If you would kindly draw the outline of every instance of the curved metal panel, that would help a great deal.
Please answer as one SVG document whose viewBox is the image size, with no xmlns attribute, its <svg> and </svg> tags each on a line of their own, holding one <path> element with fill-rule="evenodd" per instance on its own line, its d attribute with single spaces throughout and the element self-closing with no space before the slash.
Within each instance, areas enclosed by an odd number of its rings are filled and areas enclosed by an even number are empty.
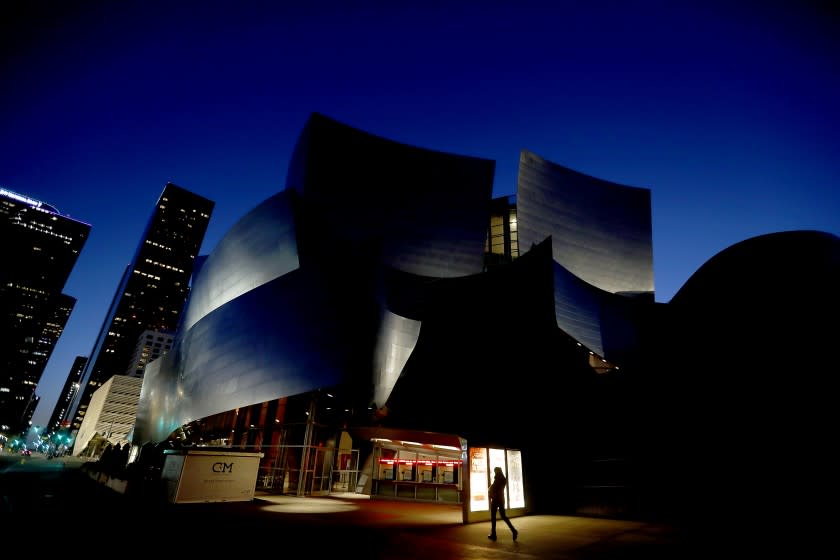
<svg viewBox="0 0 840 560">
<path fill-rule="evenodd" d="M 554 261 L 553 266 L 554 276 L 555 314 L 558 327 L 595 353 L 603 356 L 604 352 L 601 328 L 601 302 L 594 287 L 588 285 Z"/>
<path fill-rule="evenodd" d="M 235 408 L 343 383 L 372 386 L 372 401 L 384 403 L 414 348 L 419 335 L 425 284 L 439 278 L 465 276 L 481 272 L 494 170 L 494 161 L 426 150 L 383 139 L 315 114 L 303 129 L 290 164 L 288 188 L 259 205 L 232 228 L 200 267 L 173 350 L 157 364 L 147 381 L 136 432 L 139 438 L 166 438 L 171 430 L 187 422 Z"/>
<path fill-rule="evenodd" d="M 183 391 L 190 399 L 184 410 L 190 419 L 198 419 L 218 412 L 336 384 L 342 381 L 341 356 L 327 350 L 336 348 L 342 333 L 335 331 L 332 310 L 324 303 L 321 292 L 308 289 L 311 281 L 298 273 L 292 273 L 249 292 L 212 312 L 190 330 L 182 344 L 182 359 L 177 367 Z"/>
<path fill-rule="evenodd" d="M 178 387 L 178 377 L 169 374 L 173 369 L 171 363 L 174 357 L 171 352 L 146 365 L 145 369 L 135 424 L 131 437 L 132 443 L 137 444 L 165 441 L 173 431 L 188 421 L 180 407 L 184 396 Z"/>
<path fill-rule="evenodd" d="M 491 198 L 495 165 L 495 161 L 417 148 L 369 134 L 315 113 L 305 127 L 291 159 L 287 188 L 299 191 L 306 202 L 306 224 L 318 224 L 299 238 L 301 254 L 321 254 L 312 258 L 329 258 L 325 252 L 357 247 L 376 248 L 382 265 L 418 275 L 444 278 L 479 273 L 483 268 L 483 255 L 487 226 L 487 208 Z"/>
<path fill-rule="evenodd" d="M 378 338 L 374 356 L 374 364 L 373 377 L 374 387 L 373 402 L 380 406 L 386 402 L 404 367 L 415 347 L 419 337 L 421 322 L 397 315 L 385 310 L 380 334 Z"/>
<path fill-rule="evenodd" d="M 190 421 L 228 410 L 340 383 L 345 374 L 341 352 L 343 333 L 338 329 L 334 312 L 325 301 L 319 282 L 297 271 L 258 287 L 212 311 L 180 336 L 171 352 L 147 366 L 134 441 L 159 441 L 166 438 L 172 430 Z"/>
<path fill-rule="evenodd" d="M 517 199 L 518 229 L 520 251 L 526 251 L 534 244 L 539 244 L 551 235 L 553 242 L 553 258 L 571 273 L 588 283 L 610 293 L 653 294 L 654 287 L 650 190 L 642 188 L 625 186 L 588 176 L 545 160 L 524 149 L 520 156 Z"/>
<path fill-rule="evenodd" d="M 555 314 L 558 327 L 592 352 L 613 362 L 621 364 L 631 357 L 640 344 L 637 334 L 642 327 L 638 311 L 647 302 L 610 293 L 588 284 L 578 278 L 562 266 L 554 262 L 553 267 L 554 280 Z"/>
<path fill-rule="evenodd" d="M 202 266 L 192 285 L 191 293 L 182 328 L 188 329 L 210 312 L 241 295 L 299 267 L 293 215 L 288 193 L 280 192 L 260 204 L 238 221 L 219 242 Z"/>
</svg>

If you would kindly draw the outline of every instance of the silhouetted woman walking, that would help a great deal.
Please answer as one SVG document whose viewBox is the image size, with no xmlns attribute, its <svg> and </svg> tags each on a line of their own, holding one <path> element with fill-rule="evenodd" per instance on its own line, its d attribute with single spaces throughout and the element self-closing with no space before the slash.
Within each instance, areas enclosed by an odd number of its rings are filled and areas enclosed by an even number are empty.
<svg viewBox="0 0 840 560">
<path fill-rule="evenodd" d="M 491 532 L 487 537 L 494 541 L 497 539 L 496 530 L 496 511 L 498 510 L 501 519 L 507 524 L 511 531 L 513 536 L 513 540 L 516 541 L 518 536 L 518 532 L 514 527 L 506 514 L 505 507 L 505 495 L 506 479 L 500 467 L 494 467 L 494 479 L 488 490 L 490 508 L 491 526 Z"/>
</svg>

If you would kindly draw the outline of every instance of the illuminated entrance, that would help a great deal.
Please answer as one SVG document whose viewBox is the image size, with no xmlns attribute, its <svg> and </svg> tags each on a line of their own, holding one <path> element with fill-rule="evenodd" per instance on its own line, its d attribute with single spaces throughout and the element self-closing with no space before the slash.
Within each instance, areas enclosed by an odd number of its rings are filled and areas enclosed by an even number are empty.
<svg viewBox="0 0 840 560">
<path fill-rule="evenodd" d="M 507 478 L 505 502 L 507 517 L 514 517 L 526 514 L 528 510 L 525 498 L 521 450 L 484 447 L 469 447 L 468 452 L 469 459 L 468 464 L 469 470 L 466 487 L 466 493 L 468 497 L 464 504 L 464 523 L 490 520 L 488 489 L 492 481 L 494 467 L 500 467 Z"/>
<path fill-rule="evenodd" d="M 455 504 L 462 505 L 464 523 L 486 521 L 490 519 L 488 493 L 494 467 L 501 467 L 508 481 L 506 488 L 506 512 L 509 517 L 525 515 L 530 509 L 526 501 L 522 452 L 518 449 L 468 446 L 466 440 L 455 435 L 394 429 L 373 428 L 357 429 L 357 436 L 369 439 L 373 445 L 373 450 L 360 478 L 371 477 L 367 485 L 360 481 L 372 498 L 393 499 Z"/>
</svg>

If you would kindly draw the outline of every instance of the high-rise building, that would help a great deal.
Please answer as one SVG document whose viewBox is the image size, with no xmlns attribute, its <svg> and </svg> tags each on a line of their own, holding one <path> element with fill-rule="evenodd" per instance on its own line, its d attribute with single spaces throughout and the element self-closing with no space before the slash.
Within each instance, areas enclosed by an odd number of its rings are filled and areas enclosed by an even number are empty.
<svg viewBox="0 0 840 560">
<path fill-rule="evenodd" d="M 182 311 L 189 292 L 189 282 L 215 203 L 172 183 L 167 183 L 155 206 L 148 224 L 133 258 L 127 266 L 96 340 L 82 377 L 80 390 L 67 416 L 71 423 L 71 430 L 78 431 L 80 427 L 93 393 L 114 375 L 124 375 L 129 367 L 139 338 L 144 331 L 175 331 L 180 321 Z"/>
<path fill-rule="evenodd" d="M 164 355 L 172 348 L 174 333 L 146 330 L 139 337 L 127 369 L 124 374 L 111 377 L 104 385 L 95 391 L 86 410 L 74 441 L 73 453 L 79 453 L 84 450 L 93 456 L 99 455 L 104 447 L 106 441 L 113 445 L 124 443 L 132 431 L 146 365 Z M 120 425 L 120 429 L 102 429 L 116 423 Z M 97 433 L 102 437 L 91 443 Z M 67 425 L 67 421 L 58 423 Z"/>
<path fill-rule="evenodd" d="M 62 428 L 67 427 L 62 425 L 62 421 L 65 417 L 67 412 L 80 388 L 80 382 L 86 364 L 89 359 L 85 356 L 76 356 L 67 377 L 51 416 L 47 426 L 48 431 L 56 432 Z"/>
<path fill-rule="evenodd" d="M 142 378 L 145 367 L 148 363 L 160 357 L 171 349 L 174 338 L 174 333 L 170 332 L 161 332 L 150 330 L 146 330 L 141 335 L 138 340 L 133 354 L 128 367 L 124 374 L 130 377 Z"/>
<path fill-rule="evenodd" d="M 0 187 L 0 234 L 4 240 L 0 268 L 0 430 L 14 433 L 25 429 L 32 417 L 38 397 L 35 391 L 54 348 L 76 303 L 75 298 L 61 293 L 88 238 L 90 225 L 61 214 L 54 206 Z"/>
</svg>

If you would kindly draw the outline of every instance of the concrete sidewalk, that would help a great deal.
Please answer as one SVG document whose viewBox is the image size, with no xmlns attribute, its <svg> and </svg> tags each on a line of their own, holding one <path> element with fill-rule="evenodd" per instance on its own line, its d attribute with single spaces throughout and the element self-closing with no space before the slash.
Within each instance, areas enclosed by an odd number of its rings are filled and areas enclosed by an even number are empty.
<svg viewBox="0 0 840 560">
<path fill-rule="evenodd" d="M 335 495 L 323 498 L 282 496 L 257 493 L 253 504 L 264 516 L 277 515 L 278 523 L 286 516 L 294 516 L 298 522 L 305 519 L 311 524 L 362 528 L 366 531 L 375 530 L 382 540 L 381 558 L 420 559 L 438 558 L 477 559 L 514 557 L 564 560 L 602 558 L 681 559 L 689 556 L 686 534 L 676 527 L 653 523 L 572 516 L 546 515 L 527 515 L 511 519 L 520 534 L 515 543 L 509 530 L 501 521 L 497 522 L 498 541 L 489 541 L 490 521 L 463 524 L 460 506 L 373 499 L 356 495 Z"/>
<path fill-rule="evenodd" d="M 498 541 L 488 540 L 490 521 L 462 524 L 461 506 L 377 499 L 358 494 L 336 494 L 325 497 L 298 497 L 257 492 L 251 501 L 173 504 L 148 493 L 133 496 L 119 493 L 90 478 L 72 461 L 12 458 L 0 471 L 0 528 L 31 546 L 53 546 L 48 535 L 61 534 L 61 547 L 86 556 L 103 551 L 158 555 L 176 551 L 181 555 L 215 554 L 232 551 L 255 558 L 273 558 L 293 552 L 311 558 L 361 557 L 370 560 L 528 559 L 563 560 L 617 559 L 678 560 L 696 556 L 684 531 L 669 525 L 645 522 L 556 515 L 527 515 L 511 519 L 520 534 L 516 543 L 504 523 L 497 525 Z"/>
</svg>

